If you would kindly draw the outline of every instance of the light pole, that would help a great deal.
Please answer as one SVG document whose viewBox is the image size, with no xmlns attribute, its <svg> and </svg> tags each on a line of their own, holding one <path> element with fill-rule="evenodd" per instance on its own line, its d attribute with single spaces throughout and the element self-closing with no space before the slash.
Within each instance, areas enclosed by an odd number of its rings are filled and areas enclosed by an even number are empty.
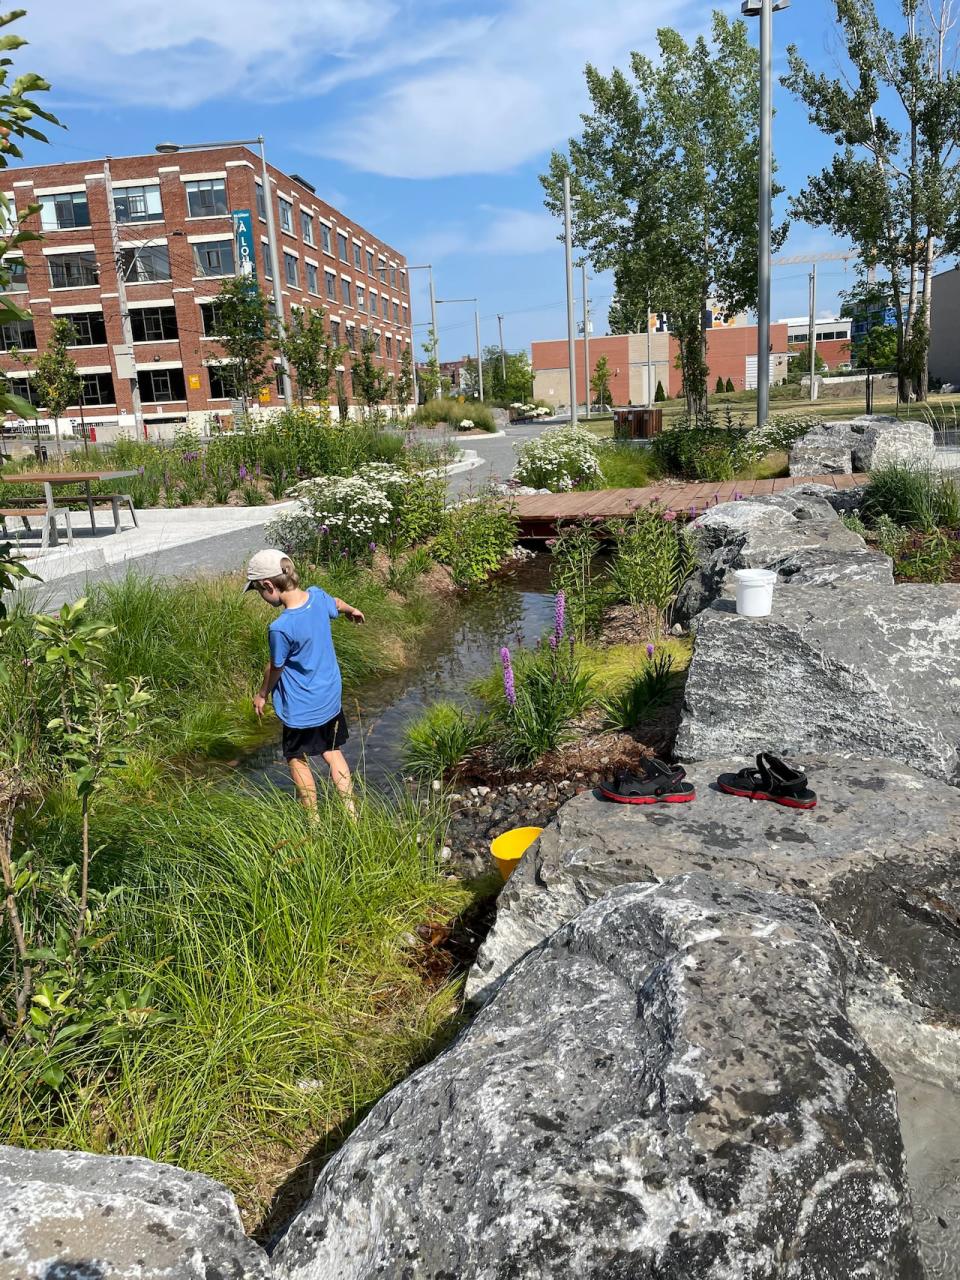
<svg viewBox="0 0 960 1280">
<path fill-rule="evenodd" d="M 576 354 L 572 245 L 571 194 L 569 175 L 564 173 L 563 184 L 564 226 L 568 345 L 568 359 L 570 407 L 570 421 L 573 426 L 577 425 L 578 414 L 577 405 L 575 360 Z"/>
<path fill-rule="evenodd" d="M 258 145 L 260 150 L 263 191 L 266 216 L 268 245 L 270 255 L 273 292 L 277 328 L 279 336 L 283 337 L 285 326 L 280 270 L 280 260 L 273 206 L 272 193 L 265 155 L 265 144 L 263 135 L 258 134 L 257 138 L 198 144 L 179 144 L 165 141 L 156 145 L 155 150 L 162 154 L 172 154 L 184 151 L 195 151 L 240 146 Z M 292 406 L 292 388 L 286 359 L 281 351 L 279 358 L 283 378 L 284 398 L 287 408 Z"/>
<path fill-rule="evenodd" d="M 482 403 L 484 396 L 481 339 L 480 330 L 480 322 L 477 297 L 472 298 L 446 299 L 436 299 L 436 305 L 440 305 L 472 302 L 475 307 L 475 333 L 476 341 L 479 399 Z"/>
<path fill-rule="evenodd" d="M 759 185 L 758 342 L 757 395 L 757 425 L 763 427 L 769 414 L 770 350 L 772 188 L 772 79 L 773 13 L 789 7 L 789 0 L 742 0 L 742 14 L 760 19 L 760 171 Z"/>
<path fill-rule="evenodd" d="M 437 366 L 435 393 L 436 398 L 440 398 L 442 390 L 439 369 L 439 339 L 436 308 L 437 304 L 435 292 L 432 264 L 424 264 L 413 266 L 407 266 L 407 272 L 424 270 L 428 272 L 431 313 L 431 324 L 433 335 L 433 353 Z M 414 350 L 413 366 L 414 370 L 415 400 L 419 399 L 416 390 L 416 358 Z M 412 342 L 413 327 L 412 298 L 411 301 L 411 340 Z"/>
<path fill-rule="evenodd" d="M 344 383 L 345 366 L 340 362 L 335 368 L 337 387 L 338 413 L 338 422 L 343 423 L 349 415 L 349 406 L 344 413 L 344 409 L 346 402 L 346 395 Z"/>
</svg>

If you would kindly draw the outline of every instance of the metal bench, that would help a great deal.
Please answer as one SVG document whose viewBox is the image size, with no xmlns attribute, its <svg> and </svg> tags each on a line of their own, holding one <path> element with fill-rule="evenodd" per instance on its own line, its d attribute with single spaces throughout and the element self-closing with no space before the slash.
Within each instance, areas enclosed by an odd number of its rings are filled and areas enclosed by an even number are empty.
<svg viewBox="0 0 960 1280">
<path fill-rule="evenodd" d="M 63 514 L 67 535 L 68 545 L 73 546 L 73 536 L 69 510 L 64 508 L 55 508 L 52 512 L 45 506 L 35 506 L 19 505 L 0 509 L 0 527 L 6 537 L 11 532 L 8 528 L 8 520 L 14 518 L 21 521 L 26 532 L 32 532 L 30 520 L 34 518 L 41 520 L 41 549 L 46 549 L 50 539 L 51 525 L 53 525 L 56 542 L 56 517 Z"/>
<path fill-rule="evenodd" d="M 88 497 L 84 495 L 60 495 L 57 500 L 62 506 L 74 506 L 87 508 L 89 512 L 92 530 L 96 530 L 94 506 L 98 504 L 103 505 L 109 502 L 112 510 L 115 532 L 120 532 L 121 528 L 120 515 L 121 504 L 126 504 L 132 517 L 134 527 L 140 527 L 132 497 L 128 494 L 92 494 Z"/>
</svg>

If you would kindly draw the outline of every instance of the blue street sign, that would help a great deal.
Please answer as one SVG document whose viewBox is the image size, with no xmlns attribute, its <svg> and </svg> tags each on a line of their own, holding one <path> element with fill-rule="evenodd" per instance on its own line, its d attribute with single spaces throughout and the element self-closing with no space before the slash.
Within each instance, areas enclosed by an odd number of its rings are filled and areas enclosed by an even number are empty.
<svg viewBox="0 0 960 1280">
<path fill-rule="evenodd" d="M 252 215 L 249 209 L 231 211 L 233 223 L 236 247 L 237 265 L 237 275 L 255 282 L 257 277 Z"/>
</svg>

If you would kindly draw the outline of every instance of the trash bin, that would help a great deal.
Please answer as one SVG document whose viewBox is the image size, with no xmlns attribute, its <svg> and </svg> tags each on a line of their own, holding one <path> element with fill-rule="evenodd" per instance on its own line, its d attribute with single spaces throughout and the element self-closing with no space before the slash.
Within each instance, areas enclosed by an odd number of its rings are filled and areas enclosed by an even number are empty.
<svg viewBox="0 0 960 1280">
<path fill-rule="evenodd" d="M 614 436 L 618 439 L 649 439 L 661 433 L 663 428 L 663 411 L 658 408 L 641 408 L 632 407 L 625 409 L 614 409 Z"/>
</svg>

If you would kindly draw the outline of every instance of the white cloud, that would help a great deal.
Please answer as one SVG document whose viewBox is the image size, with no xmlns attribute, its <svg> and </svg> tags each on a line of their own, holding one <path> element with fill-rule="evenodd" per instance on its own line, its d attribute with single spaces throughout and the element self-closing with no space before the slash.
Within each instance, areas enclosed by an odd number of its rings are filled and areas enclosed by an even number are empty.
<svg viewBox="0 0 960 1280">
<path fill-rule="evenodd" d="M 69 0 L 36 0 L 17 29 L 30 40 L 30 49 L 17 57 L 24 65 L 40 69 L 57 91 L 84 92 L 94 101 L 185 108 L 223 96 L 286 97 L 313 90 L 315 63 L 320 59 L 350 59 L 356 50 L 384 37 L 399 12 L 395 0 L 270 0 L 269 6 L 261 0 L 166 0 L 162 6 L 137 5 L 125 0 L 94 0 L 90 4 Z"/>
<path fill-rule="evenodd" d="M 546 211 L 518 209 L 484 205 L 479 211 L 490 216 L 481 230 L 471 229 L 461 222 L 421 233 L 409 248 L 410 256 L 418 260 L 436 262 L 446 258 L 469 255 L 525 256 L 558 249 L 559 222 Z"/>
</svg>

